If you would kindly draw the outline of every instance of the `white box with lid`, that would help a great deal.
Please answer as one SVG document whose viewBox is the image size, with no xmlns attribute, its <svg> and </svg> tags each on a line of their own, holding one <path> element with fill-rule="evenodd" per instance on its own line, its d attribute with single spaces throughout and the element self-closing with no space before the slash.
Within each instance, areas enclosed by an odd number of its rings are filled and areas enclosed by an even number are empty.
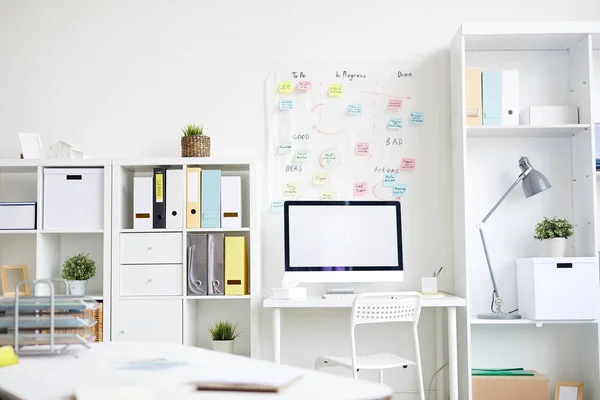
<svg viewBox="0 0 600 400">
<path fill-rule="evenodd" d="M 600 293 L 598 263 L 596 257 L 569 257 L 565 258 L 529 258 L 517 260 L 517 273 L 518 303 L 519 313 L 525 318 L 533 320 L 595 320 L 598 316 L 598 301 Z"/>
<path fill-rule="evenodd" d="M 99 230 L 103 228 L 103 218 L 104 200 L 103 196 L 104 174 L 104 168 L 81 168 L 77 169 L 61 168 L 44 168 L 43 229 L 48 230 Z"/>
</svg>

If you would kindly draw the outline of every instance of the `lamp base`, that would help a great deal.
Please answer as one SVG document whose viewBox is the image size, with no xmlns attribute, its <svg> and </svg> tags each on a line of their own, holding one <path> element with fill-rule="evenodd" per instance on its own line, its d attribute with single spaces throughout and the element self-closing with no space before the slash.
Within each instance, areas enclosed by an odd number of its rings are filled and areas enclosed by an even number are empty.
<svg viewBox="0 0 600 400">
<path fill-rule="evenodd" d="M 498 320 L 514 320 L 521 319 L 521 315 L 516 313 L 488 313 L 478 314 L 477 318 L 479 319 Z"/>
</svg>

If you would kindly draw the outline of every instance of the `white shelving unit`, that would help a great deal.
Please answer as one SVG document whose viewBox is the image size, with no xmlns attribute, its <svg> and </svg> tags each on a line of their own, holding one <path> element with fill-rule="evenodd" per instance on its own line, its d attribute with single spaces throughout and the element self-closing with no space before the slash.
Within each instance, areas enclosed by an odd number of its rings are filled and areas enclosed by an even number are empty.
<svg viewBox="0 0 600 400">
<path fill-rule="evenodd" d="M 566 255 L 597 258 L 596 220 L 596 182 L 594 168 L 593 104 L 592 89 L 596 84 L 593 71 L 592 34 L 600 32 L 600 24 L 595 23 L 463 24 L 451 43 L 451 88 L 454 197 L 455 293 L 467 299 L 467 307 L 459 312 L 459 356 L 460 398 L 471 399 L 470 368 L 493 368 L 522 367 L 536 370 L 550 377 L 552 389 L 556 380 L 585 382 L 586 398 L 598 398 L 600 394 L 599 338 L 597 321 L 490 321 L 477 319 L 476 314 L 489 312 L 492 288 L 476 223 L 485 215 L 519 175 L 518 158 L 527 155 L 535 168 L 548 176 L 553 188 L 539 195 L 526 200 L 518 187 L 486 224 L 486 237 L 500 292 L 505 302 L 505 310 L 517 309 L 516 258 L 537 256 L 538 243 L 532 238 L 534 225 L 544 216 L 557 216 L 570 219 L 577 226 Z M 484 70 L 519 69 L 520 78 L 520 110 L 530 105 L 554 105 L 573 104 L 579 106 L 580 124 L 551 126 L 467 127 L 465 115 L 465 69 L 475 66 Z"/>
<path fill-rule="evenodd" d="M 12 230 L 0 231 L 0 264 L 27 264 L 29 279 L 59 278 L 62 264 L 65 258 L 83 252 L 89 253 L 91 258 L 96 262 L 96 276 L 87 282 L 87 293 L 95 299 L 103 301 L 103 338 L 110 337 L 110 298 L 111 194 L 111 163 L 107 160 L 90 160 L 86 159 L 74 160 L 15 160 L 0 160 L 0 201 L 37 201 L 37 230 Z M 103 200 L 103 228 L 94 230 L 45 230 L 43 224 L 44 194 L 44 172 L 45 168 L 104 168 Z"/>
<path fill-rule="evenodd" d="M 130 160 L 114 160 L 113 165 L 113 238 L 112 247 L 113 271 L 112 275 L 113 319 L 112 340 L 145 340 L 173 342 L 202 347 L 211 348 L 211 340 L 208 329 L 211 324 L 224 318 L 238 324 L 242 334 L 236 341 L 234 352 L 239 354 L 257 357 L 259 353 L 259 315 L 261 295 L 260 256 L 260 194 L 257 181 L 258 177 L 257 165 L 253 160 L 213 158 L 185 158 Z M 133 229 L 133 177 L 138 176 L 152 176 L 153 167 L 160 167 L 185 170 L 189 166 L 221 170 L 224 176 L 242 176 L 242 228 L 234 229 L 209 228 L 191 229 Z M 233 236 L 245 236 L 247 242 L 249 277 L 249 295 L 239 296 L 196 296 L 187 294 L 187 273 L 186 262 L 187 234 L 212 232 Z M 173 256 L 168 279 L 180 279 L 180 289 L 174 288 L 175 295 L 125 296 L 119 291 L 122 268 L 121 261 L 121 237 L 134 234 L 177 235 L 181 238 L 180 253 Z M 185 181 L 181 189 L 185 194 Z M 187 226 L 184 218 L 183 227 Z"/>
</svg>

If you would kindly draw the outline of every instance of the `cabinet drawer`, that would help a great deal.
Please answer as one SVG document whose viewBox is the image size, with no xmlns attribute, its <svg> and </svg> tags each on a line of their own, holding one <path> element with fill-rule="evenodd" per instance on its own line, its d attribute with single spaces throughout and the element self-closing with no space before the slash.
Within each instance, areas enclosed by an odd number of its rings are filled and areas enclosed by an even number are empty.
<svg viewBox="0 0 600 400">
<path fill-rule="evenodd" d="M 183 264 L 182 233 L 123 233 L 120 239 L 120 263 L 123 264 Z"/>
<path fill-rule="evenodd" d="M 167 264 L 165 265 L 121 265 L 120 270 L 120 295 L 125 296 L 148 295 L 183 295 L 182 285 L 183 279 L 183 268 L 181 264 Z"/>
<path fill-rule="evenodd" d="M 170 299 L 164 300 L 120 300 L 113 303 L 112 310 L 113 314 L 112 341 L 141 341 L 164 342 L 182 344 L 183 321 L 182 314 L 182 300 Z"/>
</svg>

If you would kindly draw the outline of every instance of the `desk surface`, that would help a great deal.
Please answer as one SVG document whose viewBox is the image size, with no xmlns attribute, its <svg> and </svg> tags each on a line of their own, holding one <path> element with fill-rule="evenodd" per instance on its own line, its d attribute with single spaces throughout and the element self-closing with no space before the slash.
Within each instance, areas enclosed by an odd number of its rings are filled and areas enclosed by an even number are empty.
<svg viewBox="0 0 600 400">
<path fill-rule="evenodd" d="M 353 298 L 341 299 L 325 299 L 320 296 L 309 296 L 305 299 L 292 300 L 282 299 L 272 299 L 267 297 L 263 301 L 263 307 L 268 308 L 347 308 L 352 307 L 354 299 Z M 423 300 L 422 307 L 464 307 L 466 304 L 465 299 L 452 295 L 447 295 L 443 298 L 434 298 L 423 296 Z"/>
<path fill-rule="evenodd" d="M 393 391 L 389 387 L 377 383 L 308 370 L 274 364 L 269 362 L 221 353 L 199 348 L 157 343 L 112 343 L 95 343 L 90 350 L 81 347 L 76 358 L 72 355 L 48 356 L 22 356 L 19 364 L 0 369 L 0 398 L 10 398 L 3 393 L 3 390 L 22 400 L 47 399 L 69 399 L 75 387 L 96 386 L 135 385 L 151 388 L 157 399 L 252 399 L 265 398 L 265 393 L 223 392 L 196 392 L 193 382 L 203 375 L 203 371 L 212 371 L 222 369 L 224 374 L 241 374 L 250 369 L 263 369 L 265 374 L 274 369 L 292 369 L 304 372 L 303 377 L 278 394 L 269 394 L 270 399 L 311 399 L 315 398 L 342 399 L 389 399 Z M 163 358 L 173 361 L 182 362 L 186 365 L 160 370 L 148 371 L 119 368 L 130 362 Z"/>
</svg>

